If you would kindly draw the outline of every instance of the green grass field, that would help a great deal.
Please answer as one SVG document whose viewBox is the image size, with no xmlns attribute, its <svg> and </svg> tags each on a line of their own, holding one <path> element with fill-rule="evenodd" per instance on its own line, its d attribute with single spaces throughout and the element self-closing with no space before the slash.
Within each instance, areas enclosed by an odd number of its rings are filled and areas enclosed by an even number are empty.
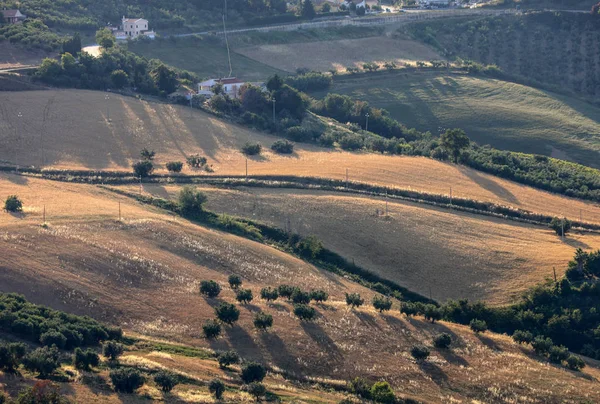
<svg viewBox="0 0 600 404">
<path fill-rule="evenodd" d="M 350 95 L 367 101 L 375 106 L 387 109 L 393 117 L 408 126 L 437 133 L 445 128 L 462 127 L 471 138 L 481 144 L 489 144 L 497 148 L 532 153 L 550 155 L 595 167 L 600 167 L 600 108 L 571 97 L 563 96 L 506 81 L 441 72 L 406 73 L 348 76 L 337 78 L 330 92 Z M 323 93 L 314 96 L 322 97 Z"/>
</svg>

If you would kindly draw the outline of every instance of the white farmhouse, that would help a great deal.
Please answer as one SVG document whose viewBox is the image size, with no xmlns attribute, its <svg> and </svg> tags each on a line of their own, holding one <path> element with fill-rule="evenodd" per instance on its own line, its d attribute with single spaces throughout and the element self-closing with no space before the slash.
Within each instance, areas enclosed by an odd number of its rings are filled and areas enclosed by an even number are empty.
<svg viewBox="0 0 600 404">
<path fill-rule="evenodd" d="M 150 30 L 149 29 L 149 24 L 148 20 L 140 18 L 129 18 L 123 17 L 122 20 L 121 30 L 115 33 L 116 39 L 121 39 L 120 37 L 135 39 L 141 35 L 147 37 L 151 39 L 155 39 L 155 32 Z"/>
<path fill-rule="evenodd" d="M 253 84 L 262 87 L 265 83 L 251 83 L 238 79 L 234 77 L 230 77 L 231 78 L 212 79 L 199 83 L 198 88 L 198 94 L 206 96 L 208 98 L 212 97 L 213 93 L 212 90 L 214 86 L 218 84 L 222 84 L 224 94 L 225 94 L 232 98 L 238 98 L 240 94 L 240 90 L 244 84 Z"/>
</svg>

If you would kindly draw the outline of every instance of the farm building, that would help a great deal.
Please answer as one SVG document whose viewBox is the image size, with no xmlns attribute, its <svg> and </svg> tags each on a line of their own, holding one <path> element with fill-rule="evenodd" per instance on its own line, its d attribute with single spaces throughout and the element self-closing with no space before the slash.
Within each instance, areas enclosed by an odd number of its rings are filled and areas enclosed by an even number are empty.
<svg viewBox="0 0 600 404">
<path fill-rule="evenodd" d="M 125 39 L 129 38 L 134 39 L 140 36 L 143 36 L 151 39 L 155 39 L 155 32 L 150 30 L 149 29 L 149 24 L 148 20 L 140 18 L 127 18 L 123 17 L 122 20 L 121 29 L 115 32 L 115 37 L 118 39 Z"/>
<path fill-rule="evenodd" d="M 26 19 L 26 16 L 23 14 L 17 9 L 12 9 L 14 10 L 4 10 L 2 11 L 3 15 L 3 22 L 10 24 L 14 24 L 19 23 Z"/>
<path fill-rule="evenodd" d="M 248 82 L 238 79 L 234 77 L 230 77 L 231 78 L 212 79 L 199 83 L 198 88 L 198 94 L 203 95 L 209 98 L 213 96 L 213 87 L 218 84 L 222 84 L 224 94 L 225 94 L 232 98 L 238 98 L 240 93 L 242 86 L 246 84 L 250 84 L 255 85 L 259 87 L 264 87 L 264 83 L 260 82 Z"/>
</svg>

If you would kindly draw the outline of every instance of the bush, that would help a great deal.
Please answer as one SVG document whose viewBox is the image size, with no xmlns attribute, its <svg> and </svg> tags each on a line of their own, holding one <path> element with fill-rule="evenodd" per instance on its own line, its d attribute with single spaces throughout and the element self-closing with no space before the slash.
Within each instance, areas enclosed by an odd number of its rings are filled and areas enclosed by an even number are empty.
<svg viewBox="0 0 600 404">
<path fill-rule="evenodd" d="M 555 231 L 557 235 L 561 236 L 562 237 L 568 233 L 571 229 L 572 225 L 571 221 L 565 218 L 561 219 L 557 217 L 553 217 L 549 225 L 549 227 Z"/>
<path fill-rule="evenodd" d="M 88 370 L 92 367 L 98 366 L 99 362 L 100 362 L 98 354 L 94 351 L 90 349 L 84 351 L 80 348 L 76 348 L 74 352 L 73 359 L 73 364 L 77 369 Z"/>
<path fill-rule="evenodd" d="M 193 169 L 198 169 L 204 167 L 207 163 L 207 158 L 205 157 L 200 156 L 199 154 L 195 154 L 190 156 L 186 158 L 186 161 L 189 167 Z"/>
<path fill-rule="evenodd" d="M 255 362 L 251 362 L 244 365 L 241 370 L 241 379 L 245 382 L 243 383 L 249 384 L 255 382 L 261 382 L 265 378 L 266 374 L 266 370 L 263 365 Z"/>
<path fill-rule="evenodd" d="M 278 290 L 270 287 L 265 288 L 261 289 L 261 298 L 268 301 L 276 301 L 279 296 Z"/>
<path fill-rule="evenodd" d="M 154 160 L 155 154 L 154 150 L 149 150 L 146 148 L 145 148 L 140 152 L 140 156 L 142 160 L 145 160 L 150 161 Z"/>
<path fill-rule="evenodd" d="M 395 403 L 396 400 L 394 392 L 388 382 L 376 382 L 371 388 L 370 392 L 371 396 L 371 399 L 377 403 L 381 403 L 390 404 Z"/>
<path fill-rule="evenodd" d="M 192 215 L 201 213 L 203 210 L 203 206 L 207 199 L 206 195 L 202 192 L 198 191 L 192 186 L 184 186 L 179 193 L 178 200 L 179 207 L 181 211 L 184 215 Z"/>
<path fill-rule="evenodd" d="M 564 361 L 568 359 L 570 354 L 567 348 L 563 346 L 556 346 L 556 345 L 551 347 L 548 353 L 550 362 L 560 364 Z"/>
<path fill-rule="evenodd" d="M 417 361 L 421 361 L 425 360 L 429 357 L 430 353 L 430 351 L 426 346 L 420 345 L 416 345 L 411 348 L 411 354 Z"/>
<path fill-rule="evenodd" d="M 109 341 L 104 344 L 102 349 L 103 355 L 104 356 L 112 361 L 114 361 L 118 359 L 118 357 L 122 355 L 124 351 L 124 349 L 123 345 L 113 341 Z"/>
<path fill-rule="evenodd" d="M 359 150 L 364 147 L 364 141 L 362 136 L 355 134 L 346 134 L 338 142 L 341 148 L 345 150 L 352 151 Z"/>
<path fill-rule="evenodd" d="M 215 308 L 215 312 L 219 320 L 227 324 L 231 325 L 237 321 L 238 321 L 240 313 L 239 309 L 232 304 L 223 302 Z"/>
<path fill-rule="evenodd" d="M 519 344 L 530 343 L 533 341 L 533 335 L 532 333 L 528 331 L 516 330 L 513 334 L 512 339 Z"/>
<path fill-rule="evenodd" d="M 373 307 L 381 313 L 384 311 L 386 311 L 390 310 L 392 306 L 392 302 L 390 298 L 384 296 L 376 295 L 375 294 L 372 301 Z"/>
<path fill-rule="evenodd" d="M 273 319 L 272 315 L 262 312 L 260 312 L 255 315 L 254 320 L 254 326 L 258 329 L 264 331 L 273 326 Z"/>
<path fill-rule="evenodd" d="M 446 349 L 449 348 L 452 342 L 452 338 L 450 334 L 446 333 L 441 333 L 435 337 L 433 341 L 436 348 Z"/>
<path fill-rule="evenodd" d="M 271 149 L 275 152 L 282 154 L 289 154 L 293 153 L 294 148 L 294 144 L 293 143 L 286 140 L 278 140 L 271 145 Z"/>
<path fill-rule="evenodd" d="M 130 394 L 139 388 L 142 387 L 145 382 L 144 376 L 137 370 L 129 368 L 122 368 L 111 371 L 109 375 L 115 390 L 115 391 Z"/>
<path fill-rule="evenodd" d="M 218 337 L 221 333 L 221 327 L 220 323 L 214 320 L 206 320 L 202 327 L 205 338 L 210 339 L 214 339 Z"/>
<path fill-rule="evenodd" d="M 327 292 L 323 290 L 314 290 L 310 292 L 310 299 L 314 301 L 319 303 L 327 301 L 329 296 Z"/>
<path fill-rule="evenodd" d="M 278 288 L 278 292 L 279 296 L 286 298 L 290 301 L 293 294 L 293 293 L 299 288 L 288 285 L 283 284 L 285 285 L 280 285 Z"/>
<path fill-rule="evenodd" d="M 265 396 L 265 395 L 267 391 L 265 386 L 261 383 L 253 382 L 255 383 L 250 383 L 247 388 L 247 392 L 254 397 L 255 397 L 256 401 L 259 401 L 261 397 Z"/>
<path fill-rule="evenodd" d="M 486 332 L 487 330 L 487 325 L 485 321 L 476 319 L 473 319 L 469 324 L 471 330 L 477 334 Z"/>
<path fill-rule="evenodd" d="M 258 155 L 260 154 L 262 150 L 262 146 L 258 143 L 251 143 L 247 142 L 241 149 L 242 153 L 249 156 Z"/>
<path fill-rule="evenodd" d="M 413 303 L 409 302 L 402 302 L 400 308 L 400 312 L 408 317 L 413 316 L 418 314 L 418 310 L 417 306 Z"/>
<path fill-rule="evenodd" d="M 425 306 L 424 311 L 424 315 L 425 319 L 434 323 L 442 318 L 442 313 L 441 309 L 436 306 L 432 304 L 429 304 Z"/>
<path fill-rule="evenodd" d="M 316 312 L 314 308 L 304 304 L 298 304 L 294 305 L 294 315 L 296 315 L 300 320 L 305 321 L 309 321 L 313 320 L 316 316 Z"/>
<path fill-rule="evenodd" d="M 8 212 L 21 212 L 23 207 L 23 203 L 22 202 L 18 197 L 17 195 L 11 195 L 9 196 L 8 196 L 5 202 L 4 209 Z"/>
<path fill-rule="evenodd" d="M 242 285 L 242 281 L 240 277 L 240 276 L 233 274 L 228 277 L 228 282 L 231 288 L 233 289 L 237 289 Z"/>
<path fill-rule="evenodd" d="M 225 393 L 225 385 L 221 380 L 217 379 L 214 379 L 210 381 L 209 385 L 209 389 L 210 393 L 214 395 L 215 399 L 220 400 L 223 396 L 224 391 Z"/>
<path fill-rule="evenodd" d="M 32 372 L 38 372 L 41 377 L 44 378 L 60 367 L 59 358 L 59 352 L 57 348 L 45 346 L 46 347 L 38 348 L 24 356 L 22 362 L 26 369 Z"/>
<path fill-rule="evenodd" d="M 333 147 L 334 144 L 336 140 L 336 138 L 333 134 L 329 133 L 325 133 L 318 137 L 318 142 L 321 146 L 326 147 Z"/>
<path fill-rule="evenodd" d="M 166 167 L 169 172 L 179 173 L 182 171 L 183 167 L 183 162 L 167 162 Z"/>
<path fill-rule="evenodd" d="M 287 138 L 297 142 L 311 142 L 314 138 L 314 133 L 310 130 L 304 127 L 300 126 L 294 126 L 289 128 L 285 130 L 285 135 Z"/>
<path fill-rule="evenodd" d="M 240 359 L 238 353 L 232 350 L 228 351 L 222 352 L 218 354 L 218 362 L 220 367 L 224 369 L 228 368 L 230 365 L 239 363 Z"/>
<path fill-rule="evenodd" d="M 60 386 L 49 381 L 38 381 L 31 387 L 27 387 L 20 391 L 17 399 L 14 403 L 18 404 L 69 404 L 70 400 L 61 395 L 60 390 Z M 2 401 L 0 397 L 0 404 Z"/>
<path fill-rule="evenodd" d="M 133 168 L 134 174 L 138 177 L 146 177 L 152 174 L 154 170 L 154 167 L 152 162 L 148 160 L 144 160 L 133 164 Z"/>
<path fill-rule="evenodd" d="M 293 292 L 293 293 L 291 297 L 292 302 L 296 304 L 309 304 L 311 300 L 310 294 L 307 292 L 302 291 L 298 289 Z"/>
<path fill-rule="evenodd" d="M 570 355 L 567 359 L 566 361 L 567 365 L 568 368 L 572 370 L 578 371 L 585 367 L 585 362 L 578 356 L 574 355 Z"/>
<path fill-rule="evenodd" d="M 251 290 L 249 289 L 241 289 L 243 290 L 238 290 L 236 294 L 236 300 L 242 304 L 246 304 L 252 301 L 253 299 L 253 294 Z"/>
<path fill-rule="evenodd" d="M 179 382 L 178 377 L 172 373 L 167 371 L 161 370 L 155 374 L 154 379 L 155 383 L 159 386 L 163 392 L 170 392 Z"/>
<path fill-rule="evenodd" d="M 532 346 L 537 355 L 545 355 L 549 353 L 551 348 L 553 347 L 553 342 L 550 338 L 541 336 L 537 336 L 531 343 Z"/>
<path fill-rule="evenodd" d="M 51 330 L 44 333 L 40 336 L 40 341 L 43 346 L 56 346 L 60 349 L 64 349 L 65 345 L 66 345 L 67 339 L 63 334 L 55 330 Z"/>
<path fill-rule="evenodd" d="M 220 285 L 216 282 L 212 280 L 208 281 L 201 281 L 200 288 L 200 293 L 210 298 L 214 298 L 218 296 L 220 294 L 221 290 L 221 289 Z"/>
<path fill-rule="evenodd" d="M 321 241 L 317 237 L 313 235 L 309 235 L 301 240 L 298 244 L 297 247 L 301 255 L 313 259 L 315 259 L 323 249 L 323 245 Z"/>
<path fill-rule="evenodd" d="M 347 306 L 348 305 L 352 307 L 352 308 L 356 308 L 362 306 L 364 303 L 364 299 L 361 298 L 360 294 L 356 293 L 352 293 L 350 294 L 346 293 L 345 296 Z"/>
<path fill-rule="evenodd" d="M 361 377 L 357 377 L 351 381 L 349 386 L 349 390 L 354 394 L 361 398 L 366 399 L 371 399 L 371 389 L 374 385 L 369 381 Z"/>
<path fill-rule="evenodd" d="M 0 368 L 6 371 L 11 372 L 16 369 L 19 365 L 26 352 L 26 345 L 22 343 L 8 343 L 0 342 Z"/>
</svg>

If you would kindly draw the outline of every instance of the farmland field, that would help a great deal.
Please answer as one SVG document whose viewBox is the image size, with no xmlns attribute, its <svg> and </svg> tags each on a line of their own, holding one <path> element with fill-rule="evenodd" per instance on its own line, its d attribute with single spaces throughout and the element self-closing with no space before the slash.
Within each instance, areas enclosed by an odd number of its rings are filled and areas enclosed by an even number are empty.
<svg viewBox="0 0 600 404">
<path fill-rule="evenodd" d="M 552 156 L 573 161 L 593 167 L 600 167 L 600 108 L 574 98 L 561 95 L 506 81 L 442 72 L 417 72 L 409 73 L 378 74 L 373 76 L 344 76 L 335 79 L 333 88 L 327 91 L 348 95 L 368 101 L 375 106 L 387 109 L 393 117 L 408 126 L 437 134 L 441 129 L 458 127 L 464 129 L 469 137 L 481 144 L 489 144 L 497 148 Z"/>
<path fill-rule="evenodd" d="M 230 124 L 205 113 L 167 104 L 144 101 L 114 95 L 107 101 L 102 93 L 90 91 L 54 91 L 0 93 L 0 160 L 29 165 L 66 169 L 105 169 L 129 171 L 132 163 L 139 159 L 139 151 L 145 147 L 157 151 L 156 163 L 158 172 L 166 172 L 164 166 L 167 161 L 184 160 L 186 156 L 198 153 L 207 157 L 216 174 L 244 175 L 246 158 L 238 150 L 247 141 L 261 142 L 266 149 L 275 141 L 275 137 Z M 407 157 L 362 153 L 350 153 L 298 143 L 292 156 L 282 156 L 267 150 L 261 156 L 248 159 L 249 175 L 279 174 L 344 179 L 348 168 L 349 180 L 449 195 L 451 186 L 454 196 L 493 202 L 542 213 L 579 219 L 580 214 L 584 221 L 600 223 L 600 209 L 596 204 L 544 192 L 464 167 L 420 157 Z M 18 112 L 22 112 L 23 118 L 18 120 Z M 186 168 L 184 173 L 193 173 Z"/>
</svg>

